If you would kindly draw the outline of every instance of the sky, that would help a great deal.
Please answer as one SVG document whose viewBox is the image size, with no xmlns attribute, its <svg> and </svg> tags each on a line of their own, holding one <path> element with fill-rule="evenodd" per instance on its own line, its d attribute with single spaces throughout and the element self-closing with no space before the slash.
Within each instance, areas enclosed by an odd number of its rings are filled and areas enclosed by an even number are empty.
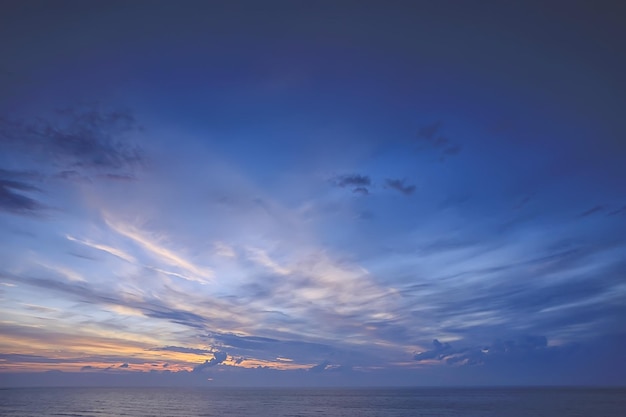
<svg viewBox="0 0 626 417">
<path fill-rule="evenodd" d="M 315 1 L 59 1 L 53 2 L 1 0 L 0 22 L 0 386 L 68 385 L 335 386 L 480 385 L 626 385 L 626 61 L 626 6 L 610 1 Z"/>
</svg>

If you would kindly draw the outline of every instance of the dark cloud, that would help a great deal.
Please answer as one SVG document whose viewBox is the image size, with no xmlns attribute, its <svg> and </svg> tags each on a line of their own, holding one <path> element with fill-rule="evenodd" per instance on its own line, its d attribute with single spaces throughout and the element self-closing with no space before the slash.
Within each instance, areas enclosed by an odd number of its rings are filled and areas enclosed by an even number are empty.
<svg viewBox="0 0 626 417">
<path fill-rule="evenodd" d="M 131 175 L 125 174 L 118 174 L 108 173 L 103 175 L 99 177 L 106 179 L 114 181 L 130 182 L 135 181 L 135 177 Z"/>
<path fill-rule="evenodd" d="M 96 304 L 118 305 L 128 307 L 139 310 L 147 317 L 162 319 L 189 327 L 204 330 L 208 321 L 203 317 L 194 313 L 170 307 L 155 299 L 148 301 L 127 301 L 113 293 L 109 293 L 93 287 L 86 283 L 80 282 L 75 282 L 59 281 L 52 279 L 29 277 L 21 277 L 10 274 L 0 273 L 3 278 L 12 281 L 41 288 L 44 288 L 69 295 L 81 301 Z"/>
<path fill-rule="evenodd" d="M 613 216 L 622 215 L 626 214 L 626 205 L 618 209 L 612 211 L 608 213 L 609 216 Z"/>
<path fill-rule="evenodd" d="M 444 161 L 446 157 L 458 154 L 462 148 L 459 144 L 454 143 L 448 138 L 441 133 L 443 123 L 439 121 L 423 126 L 418 129 L 416 137 L 418 145 L 418 149 L 423 150 L 430 150 L 435 151 L 440 154 L 440 161 Z"/>
<path fill-rule="evenodd" d="M 44 208 L 44 206 L 36 200 L 24 194 L 26 193 L 35 192 L 41 192 L 39 188 L 27 182 L 38 178 L 39 177 L 36 173 L 0 169 L 0 210 L 16 213 L 31 214 Z"/>
<path fill-rule="evenodd" d="M 601 205 L 597 205 L 579 214 L 579 217 L 586 217 L 591 215 L 602 211 L 605 210 L 605 206 Z"/>
<path fill-rule="evenodd" d="M 124 363 L 120 365 L 119 364 L 119 368 L 129 368 L 129 364 L 128 363 Z"/>
<path fill-rule="evenodd" d="M 524 336 L 516 340 L 496 341 L 488 346 L 477 346 L 454 348 L 450 343 L 441 343 L 436 338 L 433 342 L 434 348 L 431 350 L 419 353 L 414 356 L 415 361 L 434 360 L 444 361 L 449 364 L 472 365 L 481 365 L 493 360 L 500 360 L 506 357 L 514 360 L 518 360 L 525 356 L 535 356 L 544 353 L 548 348 L 546 336 Z"/>
<path fill-rule="evenodd" d="M 366 187 L 371 186 L 371 180 L 369 176 L 355 174 L 353 175 L 345 175 L 334 178 L 334 182 L 337 186 L 342 187 Z"/>
<path fill-rule="evenodd" d="M 214 354 L 213 350 L 200 349 L 196 348 L 191 348 L 175 346 L 167 346 L 163 347 L 159 347 L 150 349 L 152 351 L 169 351 L 183 353 L 188 353 L 200 355 Z"/>
<path fill-rule="evenodd" d="M 405 179 L 386 179 L 386 186 L 397 191 L 405 195 L 409 195 L 415 192 L 417 186 L 413 185 L 407 184 Z"/>
<path fill-rule="evenodd" d="M 451 352 L 451 347 L 449 343 L 442 343 L 437 339 L 433 339 L 433 348 L 434 349 L 419 353 L 414 356 L 414 360 L 420 361 L 432 359 L 441 359 Z"/>
<path fill-rule="evenodd" d="M 7 118 L 0 118 L 0 146 L 51 160 L 62 167 L 75 167 L 79 169 L 118 169 L 135 165 L 143 161 L 140 150 L 125 138 L 128 133 L 138 130 L 138 126 L 131 113 L 123 111 L 102 111 L 96 108 L 58 110 L 52 119 L 39 118 L 33 121 L 8 120 Z"/>
<path fill-rule="evenodd" d="M 442 152 L 443 152 L 444 155 L 441 157 L 443 158 L 443 156 L 448 156 L 456 155 L 461 152 L 462 147 L 460 145 L 454 144 L 456 145 L 451 145 L 444 148 Z"/>
<path fill-rule="evenodd" d="M 433 140 L 435 136 L 440 130 L 442 126 L 442 121 L 438 121 L 433 123 L 423 126 L 418 129 L 417 136 L 419 139 L 428 140 Z"/>
<path fill-rule="evenodd" d="M 65 363 L 76 362 L 78 359 L 66 359 L 51 358 L 43 356 L 26 354 L 11 354 L 1 353 L 0 357 L 3 361 L 12 362 L 38 363 Z"/>
<path fill-rule="evenodd" d="M 209 336 L 213 345 L 220 346 L 223 350 L 227 350 L 232 356 L 243 357 L 253 356 L 254 358 L 272 360 L 277 357 L 286 357 L 298 361 L 316 361 L 322 358 L 334 357 L 338 355 L 342 355 L 349 357 L 352 353 L 347 353 L 325 344 L 305 341 L 289 340 L 282 340 L 264 337 L 252 336 L 240 336 L 228 333 L 212 333 Z"/>
<path fill-rule="evenodd" d="M 216 352 L 215 351 L 214 356 L 211 360 L 207 360 L 203 363 L 193 368 L 193 372 L 200 372 L 208 368 L 214 367 L 215 366 L 223 362 L 227 358 L 227 354 L 224 352 Z"/>
<path fill-rule="evenodd" d="M 141 163 L 144 159 L 139 149 L 126 139 L 127 134 L 139 129 L 131 113 L 117 111 L 105 112 L 95 108 L 59 110 L 50 119 L 38 118 L 32 121 L 10 120 L 0 116 L 0 151 L 18 160 L 39 164 L 42 174 L 36 173 L 0 169 L 0 210 L 22 214 L 33 214 L 46 207 L 30 194 L 34 192 L 42 192 L 40 188 L 32 184 L 33 181 L 48 178 L 68 180 L 90 180 L 90 176 L 97 171 L 129 170 Z M 129 173 L 106 172 L 98 177 L 118 181 L 130 181 L 134 179 Z"/>
<path fill-rule="evenodd" d="M 350 175 L 343 175 L 335 177 L 330 181 L 337 187 L 344 188 L 352 188 L 353 193 L 365 195 L 369 194 L 369 188 L 372 184 L 371 178 L 369 176 L 356 174 L 352 174 Z"/>
<path fill-rule="evenodd" d="M 523 208 L 530 202 L 533 197 L 534 196 L 525 196 L 512 208 L 515 210 L 520 210 Z"/>
<path fill-rule="evenodd" d="M 414 309 L 415 316 L 434 322 L 448 322 L 440 331 L 461 336 L 483 331 L 498 335 L 514 326 L 535 334 L 553 334 L 572 327 L 588 329 L 589 335 L 616 331 L 619 326 L 619 318 L 626 314 L 625 293 L 621 283 L 626 266 L 623 261 L 607 262 L 604 266 L 594 269 L 594 273 L 589 275 L 586 268 L 596 259 L 616 250 L 623 250 L 623 239 L 592 244 L 548 248 L 546 254 L 518 262 L 491 266 L 487 268 L 467 269 L 455 274 L 440 276 L 436 279 L 437 283 L 425 282 L 405 287 L 401 291 L 409 291 L 406 297 L 427 296 L 431 307 L 428 311 Z M 485 250 L 476 245 L 473 252 L 478 253 Z M 475 284 L 479 278 L 482 284 L 478 289 Z M 551 277 L 568 277 L 567 281 Z M 479 317 L 472 325 L 467 322 Z M 502 323 L 495 326 L 491 322 Z"/>
<path fill-rule="evenodd" d="M 233 334 L 222 334 L 214 333 L 209 336 L 221 345 L 231 347 L 249 350 L 265 350 L 269 349 L 269 346 L 275 345 L 281 341 L 269 338 L 253 336 L 240 336 Z"/>
<path fill-rule="evenodd" d="M 90 365 L 87 365 L 80 368 L 81 371 L 86 371 L 90 370 L 99 369 Z"/>
<path fill-rule="evenodd" d="M 142 309 L 145 316 L 154 318 L 165 319 L 178 324 L 199 329 L 204 329 L 206 324 L 206 319 L 194 313 L 171 308 L 160 305 L 153 305 L 150 303 L 143 305 Z"/>
</svg>

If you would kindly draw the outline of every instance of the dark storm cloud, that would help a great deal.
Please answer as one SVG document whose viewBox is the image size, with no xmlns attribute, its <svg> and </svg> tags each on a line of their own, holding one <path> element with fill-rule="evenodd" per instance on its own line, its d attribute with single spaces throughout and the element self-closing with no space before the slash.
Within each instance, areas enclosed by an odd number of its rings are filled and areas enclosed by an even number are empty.
<svg viewBox="0 0 626 417">
<path fill-rule="evenodd" d="M 0 146 L 6 148 L 52 160 L 63 167 L 75 167 L 83 169 L 117 169 L 137 165 L 143 158 L 139 149 L 125 139 L 125 135 L 139 129 L 131 113 L 119 111 L 104 112 L 97 109 L 69 109 L 56 112 L 53 121 L 42 118 L 31 121 L 18 121 L 0 118 Z"/>
<path fill-rule="evenodd" d="M 406 179 L 386 179 L 386 186 L 399 192 L 405 195 L 409 195 L 414 193 L 416 189 L 416 185 L 406 184 Z"/>
<path fill-rule="evenodd" d="M 215 366 L 223 362 L 227 358 L 227 354 L 224 352 L 216 352 L 215 351 L 214 356 L 211 360 L 207 360 L 203 363 L 194 367 L 192 372 L 200 372 L 208 368 L 214 367 Z"/>
<path fill-rule="evenodd" d="M 215 352 L 212 350 L 201 349 L 195 348 L 191 348 L 176 346 L 167 346 L 163 347 L 159 347 L 150 349 L 152 351 L 169 351 L 183 353 L 188 353 L 200 355 L 205 355 L 212 354 Z"/>
<path fill-rule="evenodd" d="M 39 175 L 35 173 L 11 170 L 0 169 L 0 210 L 17 213 L 22 213 L 31 214 L 45 207 L 32 197 L 25 195 L 25 193 L 36 192 L 41 192 L 39 188 L 26 181 L 31 181 L 39 179 Z"/>
</svg>

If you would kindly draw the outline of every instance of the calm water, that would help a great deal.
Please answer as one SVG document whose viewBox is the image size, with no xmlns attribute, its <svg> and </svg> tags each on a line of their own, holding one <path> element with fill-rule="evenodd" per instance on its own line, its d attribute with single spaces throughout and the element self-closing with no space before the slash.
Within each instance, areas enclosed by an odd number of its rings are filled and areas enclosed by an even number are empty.
<svg viewBox="0 0 626 417">
<path fill-rule="evenodd" d="M 91 416 L 96 417 L 129 416 L 143 417 L 152 416 L 230 416 L 234 417 L 251 416 L 259 417 L 298 416 L 343 416 L 348 417 L 387 416 L 540 417 L 584 416 L 589 417 L 626 417 L 626 389 L 539 388 L 457 389 L 422 388 L 410 389 L 257 389 L 109 388 L 39 388 L 35 389 L 0 389 L 0 417 L 31 416 Z"/>
</svg>

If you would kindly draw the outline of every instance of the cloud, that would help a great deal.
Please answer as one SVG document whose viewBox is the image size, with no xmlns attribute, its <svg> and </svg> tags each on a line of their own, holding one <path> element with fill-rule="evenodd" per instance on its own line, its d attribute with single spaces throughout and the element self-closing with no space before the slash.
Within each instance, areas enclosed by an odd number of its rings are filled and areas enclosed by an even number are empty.
<svg viewBox="0 0 626 417">
<path fill-rule="evenodd" d="M 406 180 L 404 179 L 386 179 L 386 183 L 387 187 L 396 190 L 405 195 L 409 195 L 415 192 L 417 186 L 413 185 L 405 184 Z"/>
<path fill-rule="evenodd" d="M 128 363 L 124 363 L 120 365 L 119 364 L 119 368 L 129 368 L 129 364 Z"/>
<path fill-rule="evenodd" d="M 137 180 L 134 176 L 126 174 L 120 174 L 106 173 L 108 174 L 100 175 L 99 177 L 114 181 L 131 182 Z"/>
<path fill-rule="evenodd" d="M 23 193 L 40 192 L 41 190 L 37 187 L 24 181 L 24 179 L 33 179 L 38 176 L 32 173 L 19 171 L 0 169 L 0 210 L 16 213 L 25 214 L 31 214 L 44 208 L 44 206 L 36 200 Z"/>
<path fill-rule="evenodd" d="M 345 175 L 339 176 L 334 179 L 336 185 L 340 187 L 349 187 L 353 186 L 360 187 L 366 187 L 371 185 L 371 180 L 369 176 L 354 174 L 352 175 Z"/>
<path fill-rule="evenodd" d="M 200 315 L 190 312 L 157 305 L 156 304 L 154 309 L 150 304 L 141 304 L 144 315 L 148 317 L 170 320 L 170 322 L 198 329 L 205 329 L 206 319 Z"/>
<path fill-rule="evenodd" d="M 433 140 L 435 136 L 440 130 L 442 126 L 442 121 L 438 121 L 427 125 L 421 126 L 418 130 L 417 134 L 418 138 L 426 140 Z"/>
<path fill-rule="evenodd" d="M 265 250 L 257 248 L 247 248 L 248 258 L 250 260 L 257 264 L 262 266 L 279 275 L 286 275 L 290 274 L 291 270 L 279 264 L 269 256 Z"/>
<path fill-rule="evenodd" d="M 317 365 L 313 366 L 310 368 L 309 369 L 310 372 L 322 372 L 326 370 L 330 365 L 330 362 L 328 361 L 323 361 Z"/>
<path fill-rule="evenodd" d="M 134 300 L 121 297 L 117 294 L 97 289 L 85 282 L 66 282 L 43 278 L 14 276 L 10 274 L 2 273 L 1 275 L 4 279 L 41 288 L 52 290 L 69 295 L 81 301 L 101 305 L 114 305 L 131 308 L 140 311 L 144 316 L 153 318 L 162 319 L 191 328 L 205 330 L 207 322 L 206 318 L 192 312 L 169 306 L 162 301 L 157 299 L 143 300 Z"/>
<path fill-rule="evenodd" d="M 213 276 L 213 272 L 211 269 L 197 266 L 189 260 L 179 254 L 159 243 L 159 237 L 152 236 L 130 225 L 119 223 L 114 221 L 105 215 L 105 222 L 110 228 L 119 234 L 129 239 L 143 248 L 147 252 L 154 256 L 155 258 L 165 262 L 170 265 L 179 268 L 185 272 L 184 274 L 168 273 L 187 280 L 197 282 L 206 285 Z"/>
<path fill-rule="evenodd" d="M 280 343 L 280 340 L 265 337 L 253 336 L 240 336 L 229 333 L 220 334 L 222 333 L 212 333 L 210 337 L 220 344 L 224 346 L 238 348 L 248 350 L 267 350 L 271 346 Z"/>
<path fill-rule="evenodd" d="M 131 263 L 136 263 L 135 258 L 128 254 L 118 249 L 105 245 L 96 243 L 86 240 L 82 240 L 66 234 L 66 238 L 71 241 L 99 250 L 114 256 Z"/>
<path fill-rule="evenodd" d="M 193 368 L 193 372 L 200 372 L 208 368 L 214 367 L 215 366 L 223 362 L 227 358 L 227 354 L 224 352 L 216 352 L 215 351 L 214 356 L 211 360 L 207 360 L 203 363 Z"/>
<path fill-rule="evenodd" d="M 447 156 L 457 155 L 461 151 L 462 147 L 458 144 L 454 143 L 448 138 L 442 135 L 441 132 L 443 126 L 442 122 L 438 121 L 433 123 L 423 126 L 418 129 L 416 137 L 420 149 L 426 149 L 435 151 L 440 154 L 440 161 L 444 161 Z"/>
<path fill-rule="evenodd" d="M 414 357 L 415 360 L 420 361 L 432 359 L 440 359 L 444 357 L 451 351 L 451 347 L 449 343 L 441 343 L 438 339 L 434 339 L 433 341 L 434 349 L 430 350 L 416 354 Z"/>
<path fill-rule="evenodd" d="M 491 345 L 485 346 L 474 346 L 454 348 L 448 343 L 441 343 L 436 338 L 433 342 L 434 348 L 431 350 L 419 353 L 414 356 L 415 361 L 436 360 L 443 361 L 451 365 L 482 365 L 496 360 L 500 361 L 504 359 L 515 360 L 520 360 L 526 357 L 534 357 L 542 354 L 550 349 L 559 349 L 557 348 L 548 348 L 547 338 L 544 336 L 535 336 L 527 335 L 515 340 L 495 341 Z"/>
<path fill-rule="evenodd" d="M 95 369 L 99 369 L 90 365 L 87 365 L 80 368 L 81 371 L 86 371 Z"/>
<path fill-rule="evenodd" d="M 140 150 L 125 139 L 125 135 L 139 129 L 132 114 L 125 111 L 102 111 L 95 107 L 93 108 L 69 109 L 56 111 L 53 120 L 41 118 L 30 122 L 0 118 L 0 145 L 30 154 L 37 154 L 40 158 L 51 159 L 63 167 L 74 167 L 82 169 L 117 169 L 134 166 L 142 162 L 143 158 Z"/>
<path fill-rule="evenodd" d="M 614 210 L 607 214 L 610 216 L 613 216 L 626 214 L 626 205 L 618 209 Z"/>
<path fill-rule="evenodd" d="M 164 347 L 160 347 L 149 349 L 152 351 L 168 351 L 182 353 L 188 353 L 200 355 L 214 354 L 214 351 L 205 349 L 191 348 L 175 346 L 166 346 Z"/>
<path fill-rule="evenodd" d="M 371 177 L 357 174 L 351 174 L 349 175 L 342 175 L 335 177 L 331 180 L 334 185 L 341 188 L 352 188 L 353 192 L 365 195 L 369 194 L 369 189 L 372 185 Z"/>
<path fill-rule="evenodd" d="M 605 206 L 601 205 L 597 205 L 579 214 L 579 217 L 586 217 L 591 215 L 602 211 L 605 210 Z"/>
</svg>

